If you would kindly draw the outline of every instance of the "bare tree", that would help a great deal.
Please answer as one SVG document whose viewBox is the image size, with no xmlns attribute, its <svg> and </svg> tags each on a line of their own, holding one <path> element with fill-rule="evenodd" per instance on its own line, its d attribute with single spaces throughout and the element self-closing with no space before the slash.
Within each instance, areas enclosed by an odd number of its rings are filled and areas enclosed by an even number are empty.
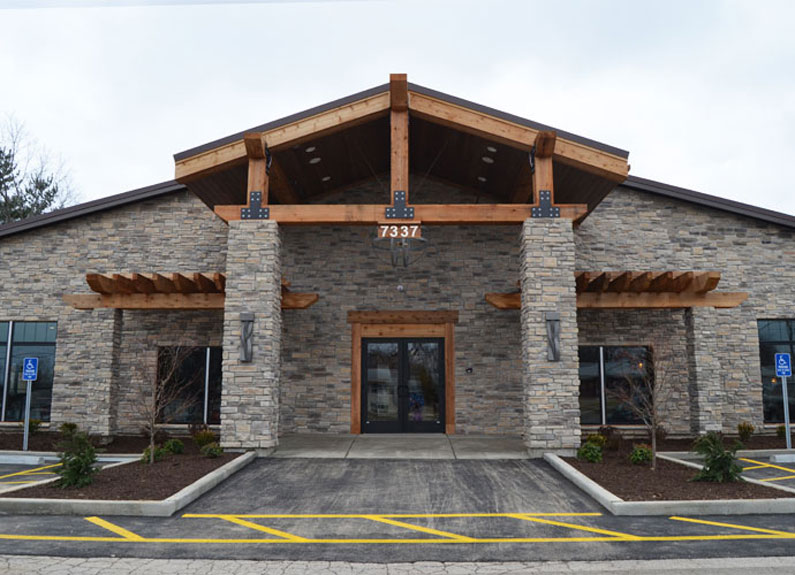
<svg viewBox="0 0 795 575">
<path fill-rule="evenodd" d="M 157 365 L 154 370 L 141 366 L 137 378 L 136 409 L 143 422 L 143 427 L 149 438 L 149 464 L 155 461 L 155 439 L 161 425 L 170 423 L 176 415 L 195 406 L 200 400 L 195 390 L 196 384 L 201 379 L 199 373 L 189 374 L 185 378 L 179 370 L 196 348 L 188 346 L 159 347 Z"/>
<path fill-rule="evenodd" d="M 22 124 L 9 115 L 0 126 L 0 224 L 22 219 L 67 206 L 74 202 L 74 193 L 71 187 L 68 174 L 61 161 L 54 161 L 52 155 L 29 135 Z"/>
<path fill-rule="evenodd" d="M 651 355 L 640 360 L 628 352 L 625 358 L 629 365 L 623 385 L 606 390 L 608 395 L 616 399 L 643 423 L 650 437 L 652 454 L 651 469 L 656 470 L 657 437 L 660 430 L 664 428 L 667 402 L 670 397 L 674 379 L 675 355 L 667 344 L 657 344 L 651 346 Z"/>
</svg>

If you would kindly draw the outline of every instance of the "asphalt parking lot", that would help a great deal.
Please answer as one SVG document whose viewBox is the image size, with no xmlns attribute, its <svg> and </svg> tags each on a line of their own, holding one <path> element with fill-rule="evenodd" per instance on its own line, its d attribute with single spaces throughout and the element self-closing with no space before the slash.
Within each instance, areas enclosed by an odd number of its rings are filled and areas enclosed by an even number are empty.
<svg viewBox="0 0 795 575">
<path fill-rule="evenodd" d="M 50 463 L 43 465 L 4 464 L 0 464 L 0 493 L 12 489 L 17 488 L 21 485 L 28 485 L 53 478 L 57 475 L 56 470 L 62 464 L 58 463 Z"/>
<path fill-rule="evenodd" d="M 770 457 L 756 456 L 758 457 L 742 457 L 738 458 L 738 462 L 743 468 L 743 476 L 779 486 L 795 489 L 795 463 L 774 463 L 770 461 Z"/>
<path fill-rule="evenodd" d="M 0 553 L 58 555 L 84 557 L 119 557 L 314 560 L 336 560 L 383 563 L 405 561 L 490 561 L 642 559 L 792 555 L 795 551 L 795 529 L 789 516 L 695 517 L 617 517 L 607 514 L 548 466 L 539 460 L 468 461 L 259 459 L 172 518 L 4 516 L 0 524 Z"/>
</svg>

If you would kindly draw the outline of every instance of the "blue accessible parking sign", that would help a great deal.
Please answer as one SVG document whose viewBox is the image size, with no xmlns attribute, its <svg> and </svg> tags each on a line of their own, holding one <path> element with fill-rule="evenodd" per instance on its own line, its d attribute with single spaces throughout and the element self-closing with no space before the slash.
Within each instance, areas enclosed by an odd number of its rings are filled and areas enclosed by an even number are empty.
<svg viewBox="0 0 795 575">
<path fill-rule="evenodd" d="M 791 357 L 789 353 L 775 353 L 775 357 L 776 377 L 792 377 Z"/>
<path fill-rule="evenodd" d="M 23 381 L 37 381 L 38 363 L 38 358 L 33 358 L 29 357 L 23 359 L 23 372 L 22 376 Z"/>
</svg>

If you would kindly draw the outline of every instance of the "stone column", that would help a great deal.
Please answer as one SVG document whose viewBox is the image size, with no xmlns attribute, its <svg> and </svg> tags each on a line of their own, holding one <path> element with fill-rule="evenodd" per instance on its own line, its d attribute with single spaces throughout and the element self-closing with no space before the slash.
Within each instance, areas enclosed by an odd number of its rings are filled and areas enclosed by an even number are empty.
<svg viewBox="0 0 795 575">
<path fill-rule="evenodd" d="M 85 311 L 68 308 L 60 315 L 57 328 L 55 371 L 52 402 L 51 423 L 54 428 L 65 422 L 77 423 L 81 429 L 97 435 L 108 436 L 115 432 L 116 395 L 118 388 L 121 335 L 123 320 L 123 311 L 116 309 L 101 309 Z"/>
<path fill-rule="evenodd" d="M 572 221 L 567 219 L 549 218 L 526 219 L 522 229 L 520 274 L 522 295 L 521 318 L 524 402 L 524 441 L 531 456 L 539 457 L 546 452 L 568 455 L 575 453 L 580 443 L 579 375 L 575 266 L 575 248 Z M 558 314 L 560 325 L 560 353 L 558 362 L 548 359 L 548 342 L 546 324 L 546 313 Z"/>
<path fill-rule="evenodd" d="M 278 224 L 269 220 L 229 221 L 223 344 L 223 370 L 221 412 L 221 443 L 224 448 L 250 449 L 272 447 L 278 444 L 281 325 L 281 245 Z M 240 362 L 241 313 L 253 313 L 253 352 L 251 362 Z"/>
<path fill-rule="evenodd" d="M 723 400 L 722 368 L 721 367 L 716 317 L 716 310 L 710 307 L 688 308 L 685 316 L 691 381 L 689 387 L 691 414 L 691 431 L 696 434 L 722 430 Z"/>
</svg>

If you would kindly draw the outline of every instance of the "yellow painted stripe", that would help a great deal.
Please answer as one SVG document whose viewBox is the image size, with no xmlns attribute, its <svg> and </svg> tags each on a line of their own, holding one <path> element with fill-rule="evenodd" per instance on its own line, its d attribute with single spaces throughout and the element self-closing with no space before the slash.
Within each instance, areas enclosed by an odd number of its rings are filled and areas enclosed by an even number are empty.
<svg viewBox="0 0 795 575">
<path fill-rule="evenodd" d="M 4 479 L 10 477 L 25 475 L 31 474 L 31 473 L 60 466 L 62 463 L 57 463 L 28 470 L 12 473 L 0 476 L 0 479 Z"/>
<path fill-rule="evenodd" d="M 220 518 L 231 523 L 280 537 L 287 540 L 297 542 L 306 542 L 308 539 L 275 529 L 232 516 L 225 516 Z"/>
<path fill-rule="evenodd" d="M 750 459 L 740 458 L 740 461 L 757 464 L 765 467 L 770 468 L 786 471 L 790 473 L 795 473 L 795 469 L 785 467 L 776 465 L 770 463 L 766 463 Z"/>
<path fill-rule="evenodd" d="M 776 535 L 784 537 L 791 537 L 795 538 L 795 533 L 776 530 L 767 529 L 735 524 L 702 520 L 698 519 L 674 516 L 672 516 L 668 519 L 679 521 L 701 524 L 749 531 Z"/>
<path fill-rule="evenodd" d="M 518 519 L 536 523 L 552 525 L 577 530 L 595 533 L 605 535 L 609 535 L 629 540 L 633 539 L 637 539 L 637 536 L 621 532 L 601 529 L 593 527 L 569 523 L 534 517 L 525 516 L 520 514 L 517 514 L 512 516 Z"/>
<path fill-rule="evenodd" d="M 766 482 L 775 481 L 786 480 L 795 478 L 795 475 L 788 475 L 790 476 L 785 476 L 772 478 L 768 478 L 758 479 L 759 481 Z"/>
<path fill-rule="evenodd" d="M 757 465 L 745 467 L 742 468 L 743 471 L 759 469 L 768 467 L 769 466 L 765 464 L 763 465 Z"/>
<path fill-rule="evenodd" d="M 47 471 L 42 471 L 40 472 L 29 472 L 25 474 L 27 475 L 55 475 L 58 473 Z"/>
<path fill-rule="evenodd" d="M 364 518 L 374 521 L 407 529 L 418 531 L 430 534 L 449 538 L 460 541 L 471 542 L 475 541 L 473 538 L 431 528 L 410 524 L 376 515 L 365 515 Z"/>
<path fill-rule="evenodd" d="M 36 483 L 38 482 L 34 480 L 32 481 L 6 481 L 0 482 L 0 483 L 9 485 L 18 484 L 31 484 Z"/>
<path fill-rule="evenodd" d="M 144 538 L 126 529 L 95 516 L 90 517 L 85 517 L 86 520 L 98 526 L 106 529 L 130 541 L 142 541 Z"/>
<path fill-rule="evenodd" d="M 289 519 L 296 518 L 365 518 L 372 514 L 194 514 L 188 513 L 181 516 L 185 518 L 214 518 L 233 517 L 250 519 L 255 518 L 285 518 Z M 444 514 L 378 514 L 378 517 L 395 518 L 458 518 L 481 517 L 511 517 L 517 513 L 448 513 Z M 593 517 L 602 516 L 602 513 L 595 512 L 583 513 L 563 512 L 565 513 L 518 513 L 523 516 L 542 517 Z"/>
</svg>

